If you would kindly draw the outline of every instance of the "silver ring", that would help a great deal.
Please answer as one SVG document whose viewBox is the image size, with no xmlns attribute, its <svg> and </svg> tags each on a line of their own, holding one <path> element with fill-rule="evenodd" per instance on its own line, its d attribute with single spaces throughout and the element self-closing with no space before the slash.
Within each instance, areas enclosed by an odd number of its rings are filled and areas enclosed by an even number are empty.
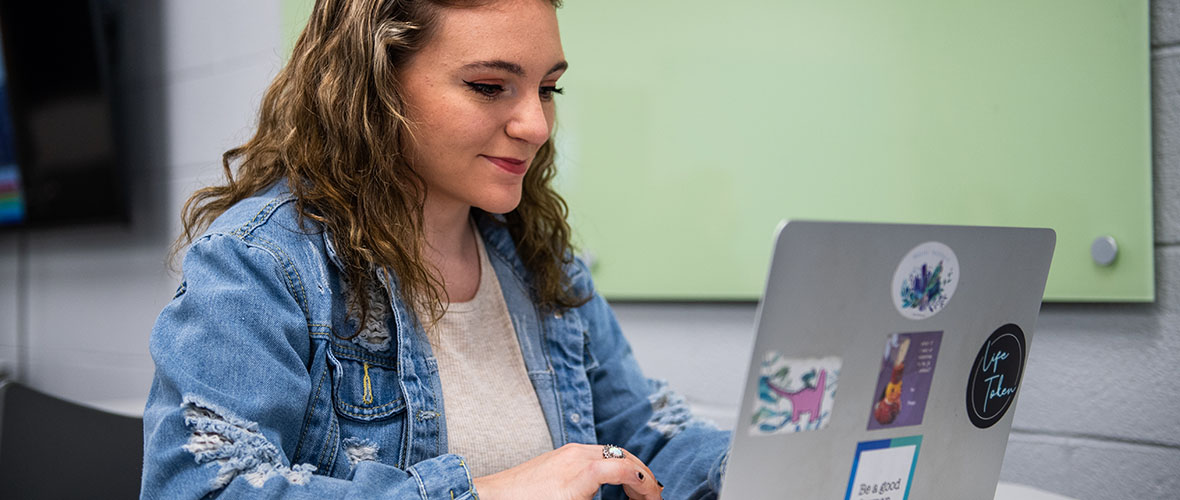
<svg viewBox="0 0 1180 500">
<path fill-rule="evenodd" d="M 621 459 L 625 458 L 625 455 L 623 449 L 617 446 L 608 444 L 603 446 L 602 454 L 604 459 Z"/>
</svg>

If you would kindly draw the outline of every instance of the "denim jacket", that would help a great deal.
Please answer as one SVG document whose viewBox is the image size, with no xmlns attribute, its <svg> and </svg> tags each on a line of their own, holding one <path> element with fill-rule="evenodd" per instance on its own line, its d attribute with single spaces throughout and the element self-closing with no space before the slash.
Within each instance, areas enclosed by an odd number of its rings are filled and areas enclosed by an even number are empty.
<svg viewBox="0 0 1180 500">
<path fill-rule="evenodd" d="M 157 368 L 144 416 L 145 450 L 142 498 L 321 498 L 478 499 L 463 457 L 448 453 L 446 423 L 436 359 L 422 330 L 398 295 L 396 277 L 379 272 L 371 321 L 358 326 L 330 238 L 309 221 L 300 222 L 284 182 L 229 208 L 189 249 L 183 263 L 183 282 L 154 325 L 149 347 Z M 555 448 L 567 443 L 610 443 L 622 446 L 647 463 L 665 486 L 668 499 L 716 497 L 730 435 L 693 418 L 682 398 L 643 376 L 606 302 L 594 292 L 588 271 L 580 261 L 567 267 L 570 282 L 593 296 L 587 304 L 561 313 L 540 310 L 530 298 L 528 274 L 504 225 L 494 216 L 479 216 L 477 222 L 514 325 L 526 369 L 540 404 Z M 604 487 L 601 497 L 625 498 L 620 487 Z"/>
</svg>

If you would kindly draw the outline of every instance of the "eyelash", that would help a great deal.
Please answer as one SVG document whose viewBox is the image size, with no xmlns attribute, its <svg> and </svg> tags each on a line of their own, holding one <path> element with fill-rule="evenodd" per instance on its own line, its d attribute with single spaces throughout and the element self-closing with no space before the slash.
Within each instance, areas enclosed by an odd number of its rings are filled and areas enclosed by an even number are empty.
<svg viewBox="0 0 1180 500">
<path fill-rule="evenodd" d="M 495 99 L 505 90 L 502 85 L 494 84 L 488 84 L 465 81 L 464 82 L 473 92 L 490 101 Z M 564 94 L 564 89 L 553 86 L 540 87 L 539 92 L 543 101 L 549 101 L 553 99 L 553 94 Z"/>
<path fill-rule="evenodd" d="M 564 94 L 564 89 L 554 86 L 549 86 L 545 87 L 541 87 L 540 91 L 543 100 L 548 101 L 553 99 L 553 95 L 556 94 L 560 95 Z"/>
</svg>

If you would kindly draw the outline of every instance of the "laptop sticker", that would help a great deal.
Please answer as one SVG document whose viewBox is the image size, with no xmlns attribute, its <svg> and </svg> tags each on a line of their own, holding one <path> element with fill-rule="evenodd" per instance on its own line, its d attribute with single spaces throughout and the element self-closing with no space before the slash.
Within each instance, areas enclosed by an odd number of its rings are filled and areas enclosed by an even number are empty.
<svg viewBox="0 0 1180 500">
<path fill-rule="evenodd" d="M 983 429 L 990 427 L 1002 419 L 1015 397 L 1021 378 L 1026 352 L 1025 337 L 1022 330 L 1016 324 L 1006 324 L 997 329 L 986 341 L 975 358 L 969 378 L 966 397 L 967 413 L 972 423 L 977 427 Z"/>
<path fill-rule="evenodd" d="M 758 383 L 758 397 L 754 403 L 752 420 L 749 430 L 750 435 L 767 435 L 824 429 L 830 420 L 842 360 L 837 357 L 798 359 L 785 358 L 775 351 L 768 351 L 760 365 L 760 375 Z"/>
<path fill-rule="evenodd" d="M 921 424 L 930 390 L 942 335 L 941 331 L 913 333 L 901 333 L 890 335 L 886 343 L 867 428 L 873 430 Z"/>
<path fill-rule="evenodd" d="M 858 443 L 848 486 L 846 492 L 845 500 L 907 500 L 922 439 L 922 435 L 908 437 L 862 442 Z"/>
<path fill-rule="evenodd" d="M 943 309 L 953 296 L 959 280 L 959 267 L 956 255 L 947 245 L 937 242 L 925 242 L 909 251 L 899 264 L 894 274 L 891 291 L 894 304 L 898 311 L 907 319 L 920 320 L 933 316 Z"/>
</svg>

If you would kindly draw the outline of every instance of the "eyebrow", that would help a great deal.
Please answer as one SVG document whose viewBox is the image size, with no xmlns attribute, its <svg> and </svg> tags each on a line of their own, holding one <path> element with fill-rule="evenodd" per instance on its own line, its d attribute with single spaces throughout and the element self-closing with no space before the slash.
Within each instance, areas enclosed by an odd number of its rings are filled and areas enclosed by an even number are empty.
<svg viewBox="0 0 1180 500">
<path fill-rule="evenodd" d="M 503 60 L 492 60 L 488 61 L 478 61 L 464 65 L 462 69 L 477 69 L 477 68 L 502 70 L 520 77 L 525 77 L 525 72 L 522 66 L 516 63 Z M 546 74 L 547 75 L 558 71 L 567 69 L 569 64 L 565 61 L 561 61 L 553 66 Z"/>
</svg>

